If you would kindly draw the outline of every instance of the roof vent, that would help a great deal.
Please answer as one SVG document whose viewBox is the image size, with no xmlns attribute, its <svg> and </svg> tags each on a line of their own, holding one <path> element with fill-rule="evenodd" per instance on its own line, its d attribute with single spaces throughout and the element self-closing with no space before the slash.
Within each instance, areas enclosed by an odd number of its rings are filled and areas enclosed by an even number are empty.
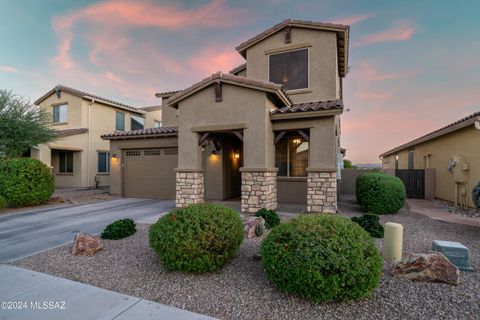
<svg viewBox="0 0 480 320">
<path fill-rule="evenodd" d="M 288 25 L 285 29 L 285 42 L 286 44 L 291 43 L 291 27 L 289 26 Z"/>
<path fill-rule="evenodd" d="M 60 87 L 56 87 L 55 89 L 55 93 L 57 97 L 57 98 L 61 98 L 61 89 Z"/>
</svg>

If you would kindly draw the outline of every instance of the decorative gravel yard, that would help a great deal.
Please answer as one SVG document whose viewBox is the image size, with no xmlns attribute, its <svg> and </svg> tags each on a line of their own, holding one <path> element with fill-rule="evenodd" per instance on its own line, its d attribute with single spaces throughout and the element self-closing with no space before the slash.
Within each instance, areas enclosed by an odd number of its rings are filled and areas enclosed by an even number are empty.
<svg viewBox="0 0 480 320">
<path fill-rule="evenodd" d="M 279 292 L 268 280 L 259 260 L 253 258 L 258 253 L 261 238 L 245 239 L 234 259 L 218 273 L 198 275 L 164 271 L 148 241 L 148 225 L 138 225 L 136 235 L 120 240 L 102 240 L 105 248 L 91 257 L 71 256 L 71 246 L 62 247 L 17 261 L 13 265 L 51 274 L 77 281 L 223 319 L 376 319 L 380 318 L 403 319 L 478 319 L 480 312 L 480 272 L 461 272 L 459 286 L 434 283 L 413 283 L 407 280 L 390 277 L 388 270 L 389 266 L 385 264 L 379 287 L 370 298 L 358 302 L 314 304 Z M 480 267 L 480 228 L 443 223 L 402 209 L 397 215 L 381 215 L 381 222 L 392 221 L 404 224 L 404 252 L 427 252 L 434 239 L 458 241 L 470 248 L 473 267 Z M 340 203 L 340 209 L 346 217 L 361 214 L 353 200 Z M 375 242 L 381 248 L 382 239 Z"/>
</svg>

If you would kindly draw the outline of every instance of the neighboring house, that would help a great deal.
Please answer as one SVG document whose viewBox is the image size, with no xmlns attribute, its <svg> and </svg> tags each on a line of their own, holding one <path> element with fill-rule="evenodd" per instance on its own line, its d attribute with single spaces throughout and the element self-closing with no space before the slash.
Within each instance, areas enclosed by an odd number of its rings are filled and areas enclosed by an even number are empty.
<svg viewBox="0 0 480 320">
<path fill-rule="evenodd" d="M 154 127 L 157 123 L 161 126 L 161 108 L 157 106 L 141 108 L 137 108 L 64 86 L 58 85 L 37 100 L 35 104 L 52 114 L 52 126 L 57 132 L 57 139 L 54 141 L 31 150 L 31 157 L 39 159 L 52 169 L 57 187 L 74 187 L 83 188 L 96 186 L 96 179 L 101 187 L 109 184 L 110 162 L 110 142 L 101 139 L 101 135 L 115 131 L 119 132 L 148 127 Z"/>
<path fill-rule="evenodd" d="M 480 111 L 393 149 L 379 155 L 384 169 L 435 169 L 435 197 L 441 199 L 461 204 L 466 202 L 469 206 L 473 208 L 472 191 L 475 185 L 480 182 Z"/>
<path fill-rule="evenodd" d="M 348 71 L 349 26 L 288 19 L 238 46 L 236 50 L 246 59 L 246 63 L 236 68 L 229 74 L 219 72 L 183 90 L 157 94 L 163 105 L 163 127 L 126 132 L 117 132 L 102 136 L 111 142 L 111 153 L 115 160 L 111 170 L 111 193 L 134 197 L 155 197 L 176 199 L 176 206 L 180 207 L 209 200 L 240 198 L 242 212 L 254 212 L 260 208 L 275 209 L 278 203 L 304 203 L 308 211 L 337 211 L 337 158 L 340 153 L 340 116 L 343 111 L 342 82 Z"/>
</svg>

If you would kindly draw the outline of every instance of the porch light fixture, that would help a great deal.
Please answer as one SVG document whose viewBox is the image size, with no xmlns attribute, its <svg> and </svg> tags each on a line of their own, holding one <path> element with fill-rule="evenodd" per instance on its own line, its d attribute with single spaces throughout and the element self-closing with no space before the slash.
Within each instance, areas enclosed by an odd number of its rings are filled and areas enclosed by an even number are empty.
<svg viewBox="0 0 480 320">
<path fill-rule="evenodd" d="M 237 152 L 235 152 L 234 155 L 234 159 L 239 159 L 240 158 L 240 154 Z"/>
<path fill-rule="evenodd" d="M 218 153 L 216 150 L 212 150 L 211 155 L 211 156 L 215 156 L 219 154 Z"/>
</svg>

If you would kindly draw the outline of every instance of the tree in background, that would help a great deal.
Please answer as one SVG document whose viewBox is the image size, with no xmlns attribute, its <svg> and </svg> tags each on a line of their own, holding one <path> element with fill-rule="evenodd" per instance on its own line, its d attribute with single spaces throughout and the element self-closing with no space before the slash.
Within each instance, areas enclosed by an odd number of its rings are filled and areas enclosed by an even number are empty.
<svg viewBox="0 0 480 320">
<path fill-rule="evenodd" d="M 343 160 L 344 165 L 344 169 L 356 169 L 356 165 L 355 167 L 350 160 L 346 159 Z"/>
<path fill-rule="evenodd" d="M 46 143 L 55 139 L 55 131 L 50 127 L 51 121 L 51 115 L 47 112 L 34 105 L 24 98 L 13 94 L 9 91 L 5 90 L 0 90 L 0 160 L 18 157 L 31 148 L 40 144 Z"/>
</svg>

